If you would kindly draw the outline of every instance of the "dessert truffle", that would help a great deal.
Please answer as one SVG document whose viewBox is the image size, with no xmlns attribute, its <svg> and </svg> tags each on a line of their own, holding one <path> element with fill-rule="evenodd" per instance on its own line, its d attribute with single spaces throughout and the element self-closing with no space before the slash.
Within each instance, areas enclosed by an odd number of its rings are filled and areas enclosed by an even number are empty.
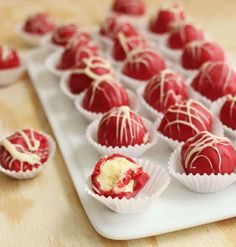
<svg viewBox="0 0 236 247">
<path fill-rule="evenodd" d="M 21 65 L 21 61 L 16 50 L 12 48 L 10 48 L 6 46 L 0 46 L 0 70 L 9 69 L 15 68 L 20 66 Z"/>
<path fill-rule="evenodd" d="M 130 1 L 124 0 L 114 0 L 113 6 L 112 7 L 112 11 L 113 11 L 119 14 L 122 14 L 134 16 L 141 16 L 145 14 L 145 5 L 143 0 L 128 0 Z"/>
<path fill-rule="evenodd" d="M 148 42 L 144 37 L 140 35 L 130 36 L 126 36 L 121 32 L 120 32 L 117 37 L 114 41 L 113 45 L 112 54 L 113 58 L 118 61 L 124 61 L 127 56 L 129 52 L 135 49 L 144 49 L 149 47 L 149 43 Z"/>
<path fill-rule="evenodd" d="M 91 112 L 102 113 L 104 113 L 108 111 L 114 107 L 116 107 L 124 105 L 129 105 L 129 100 L 128 95 L 124 87 L 120 84 L 116 82 L 114 78 L 109 76 L 105 76 L 105 77 L 93 82 L 86 91 L 83 100 L 82 104 L 83 108 Z"/>
<path fill-rule="evenodd" d="M 89 87 L 93 81 L 97 80 L 103 76 L 106 75 L 114 76 L 114 72 L 110 65 L 109 61 L 97 56 L 93 56 L 91 57 L 87 57 L 89 58 L 83 60 L 77 65 L 76 69 L 72 70 L 69 76 L 68 83 L 69 88 L 72 94 L 77 94 L 81 92 L 85 89 Z"/>
<path fill-rule="evenodd" d="M 234 130 L 236 130 L 236 96 L 229 95 L 226 99 L 226 100 L 222 106 L 220 110 L 220 116 L 219 116 L 222 123 L 227 126 Z"/>
<path fill-rule="evenodd" d="M 150 49 L 135 49 L 134 51 L 129 53 L 129 55 L 125 61 L 125 63 L 123 67 L 123 74 L 134 79 L 139 80 L 148 80 L 153 76 L 162 70 L 165 69 L 165 63 L 163 59 L 155 52 Z"/>
<path fill-rule="evenodd" d="M 22 171 L 24 172 L 28 170 L 30 171 L 34 168 L 38 168 L 43 165 L 47 161 L 49 153 L 49 146 L 48 141 L 46 137 L 40 133 L 34 130 L 30 129 L 23 129 L 25 130 L 18 131 L 13 134 L 7 138 L 0 141 L 0 163 L 2 167 L 8 170 L 18 172 Z"/>
<path fill-rule="evenodd" d="M 191 85 L 192 87 L 202 95 L 213 101 L 228 94 L 236 94 L 236 74 L 234 70 L 227 64 L 224 62 L 208 62 L 204 64 L 203 64 L 198 73 L 193 79 Z"/>
<path fill-rule="evenodd" d="M 142 119 L 139 115 L 134 112 L 127 106 L 117 107 L 112 109 L 108 112 L 104 114 L 104 115 L 100 121 L 98 129 L 97 137 L 98 139 L 98 143 L 104 146 L 110 147 L 120 147 L 125 146 L 125 147 L 137 145 L 145 144 L 149 142 L 149 134 L 147 128 L 146 128 Z"/>
<path fill-rule="evenodd" d="M 189 138 L 193 136 L 201 131 L 211 131 L 212 129 L 213 117 L 210 111 L 204 106 L 200 102 L 189 100 L 185 102 L 178 103 L 169 107 L 162 119 L 160 125 L 158 129 L 162 134 L 172 139 L 180 142 L 185 141 Z"/>
<path fill-rule="evenodd" d="M 172 26 L 174 23 L 182 21 L 186 19 L 186 16 L 182 6 L 178 4 L 172 4 L 164 6 L 158 11 L 158 12 L 155 18 L 151 20 L 151 21 L 149 24 L 149 30 L 154 33 L 161 34 L 163 34 L 168 32 L 171 30 Z"/>
<path fill-rule="evenodd" d="M 160 112 L 165 112 L 170 106 L 187 100 L 188 98 L 188 94 L 187 92 L 185 83 L 181 76 L 180 76 L 174 72 L 168 69 L 164 69 L 166 70 L 163 70 L 151 79 L 145 87 L 143 96 L 146 102 L 155 109 Z"/>
<path fill-rule="evenodd" d="M 191 174 L 195 175 L 198 174 L 202 175 L 205 174 L 209 175 L 214 174 L 229 174 L 233 173 L 236 167 L 236 151 L 234 147 L 230 141 L 226 138 L 222 137 L 217 137 L 206 131 L 198 133 L 194 136 L 186 141 L 182 148 L 181 152 L 182 164 L 184 170 L 187 174 Z"/>
<path fill-rule="evenodd" d="M 178 24 L 174 25 L 174 27 L 171 31 L 169 36 L 167 40 L 167 44 L 169 48 L 174 49 L 180 49 L 184 48 L 184 46 L 193 41 L 199 40 L 203 40 L 204 38 L 204 36 L 203 31 L 196 27 L 192 24 L 187 22 L 181 22 Z"/>
<path fill-rule="evenodd" d="M 50 16 L 46 13 L 37 13 L 37 14 L 30 16 L 26 21 L 23 27 L 23 30 L 28 33 L 35 35 L 39 35 L 41 36 L 46 34 L 52 31 L 56 26 L 54 22 Z"/>
<path fill-rule="evenodd" d="M 181 59 L 182 66 L 186 69 L 190 70 L 199 69 L 205 62 L 212 61 L 223 61 L 224 59 L 224 52 L 222 48 L 217 44 L 212 42 L 204 41 L 193 41 L 184 47 Z"/>
<path fill-rule="evenodd" d="M 101 157 L 96 164 L 93 172 L 91 176 L 91 181 L 93 190 L 98 194 L 102 196 L 122 199 L 124 197 L 128 199 L 136 196 L 138 192 L 142 189 L 149 179 L 151 177 L 145 172 L 144 172 L 142 167 L 138 164 L 131 158 L 120 154 L 111 154 L 113 155 Z"/>
</svg>

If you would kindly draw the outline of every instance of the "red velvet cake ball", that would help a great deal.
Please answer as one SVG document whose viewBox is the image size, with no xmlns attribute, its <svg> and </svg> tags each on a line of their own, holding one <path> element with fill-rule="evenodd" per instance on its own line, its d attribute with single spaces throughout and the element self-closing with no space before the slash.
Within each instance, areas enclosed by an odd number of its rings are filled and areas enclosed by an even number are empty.
<svg viewBox="0 0 236 247">
<path fill-rule="evenodd" d="M 119 14 L 123 14 L 135 16 L 141 16 L 145 14 L 145 5 L 143 0 L 115 0 L 113 4 L 112 9 L 113 11 L 119 13 Z"/>
<path fill-rule="evenodd" d="M 123 69 L 123 73 L 127 76 L 137 80 L 148 80 L 156 74 L 160 72 L 161 70 L 165 69 L 165 63 L 163 59 L 155 52 L 150 49 L 135 49 L 133 52 L 129 53 L 129 55 L 126 60 Z"/>
<path fill-rule="evenodd" d="M 112 52 L 113 58 L 118 61 L 122 61 L 125 60 L 126 57 L 129 52 L 135 49 L 141 49 L 148 48 L 149 46 L 148 42 L 143 36 L 139 35 L 132 36 L 126 37 L 122 32 L 120 33 L 119 33 L 117 37 L 114 41 Z"/>
<path fill-rule="evenodd" d="M 203 65 L 198 73 L 193 80 L 191 86 L 202 95 L 213 101 L 228 94 L 236 94 L 236 74 L 232 68 L 227 64 L 224 62 L 208 62 Z"/>
<path fill-rule="evenodd" d="M 147 173 L 143 171 L 142 167 L 129 157 L 119 154 L 111 154 L 113 155 L 101 157 L 96 164 L 93 172 L 91 176 L 91 181 L 94 192 L 102 196 L 116 198 L 116 197 L 120 199 L 124 197 L 128 199 L 137 195 L 137 194 L 144 186 L 150 177 Z"/>
<path fill-rule="evenodd" d="M 172 27 L 173 24 L 184 20 L 186 19 L 186 16 L 184 11 L 182 7 L 178 4 L 170 4 L 172 5 L 165 6 L 161 8 L 158 12 L 156 17 L 152 20 L 151 21 L 149 25 L 149 30 L 152 32 L 159 34 L 163 34 L 169 32 Z"/>
<path fill-rule="evenodd" d="M 67 24 L 69 25 L 63 25 L 57 28 L 53 31 L 52 40 L 53 43 L 60 46 L 66 46 L 71 40 L 78 31 L 78 27 L 76 25 L 72 24 Z"/>
<path fill-rule="evenodd" d="M 199 29 L 193 25 L 189 23 L 180 23 L 179 25 L 177 24 L 171 31 L 167 41 L 167 45 L 172 49 L 180 49 L 184 48 L 184 46 L 193 41 L 199 40 L 203 40 L 204 38 L 204 36 L 203 31 Z"/>
<path fill-rule="evenodd" d="M 223 124 L 233 129 L 234 130 L 236 130 L 236 96 L 233 96 L 229 95 L 226 100 L 224 104 L 222 106 L 220 110 L 220 119 Z"/>
<path fill-rule="evenodd" d="M 144 98 L 147 103 L 155 109 L 160 112 L 165 112 L 170 106 L 187 100 L 188 98 L 188 94 L 186 88 L 185 82 L 183 81 L 182 77 L 172 71 L 168 69 L 164 70 L 163 70 L 151 79 L 145 87 L 144 94 Z"/>
<path fill-rule="evenodd" d="M 199 102 L 191 100 L 185 101 L 187 102 L 178 103 L 169 107 L 164 116 L 162 120 L 158 129 L 162 134 L 172 139 L 180 142 L 185 141 L 196 134 L 201 131 L 211 131 L 212 129 L 213 116 L 209 110 Z"/>
<path fill-rule="evenodd" d="M 39 13 L 29 17 L 26 21 L 23 28 L 25 32 L 27 32 L 36 35 L 44 35 L 52 31 L 56 26 L 54 22 L 51 18 L 47 13 Z"/>
<path fill-rule="evenodd" d="M 184 171 L 188 174 L 198 174 L 202 175 L 205 174 L 209 175 L 214 174 L 229 174 L 233 173 L 236 167 L 236 151 L 234 147 L 230 141 L 226 138 L 222 137 L 217 137 L 206 131 L 198 133 L 193 137 L 187 140 L 183 146 L 181 152 L 182 163 Z"/>
<path fill-rule="evenodd" d="M 223 61 L 224 59 L 224 52 L 222 48 L 217 44 L 212 42 L 204 41 L 194 41 L 185 46 L 185 47 L 182 54 L 181 60 L 182 66 L 186 69 L 192 70 L 195 69 L 199 69 L 203 63 L 210 61 Z"/>
<path fill-rule="evenodd" d="M 98 139 L 98 143 L 104 146 L 119 147 L 125 146 L 126 147 L 131 146 L 145 144 L 149 142 L 149 134 L 145 126 L 141 117 L 134 112 L 127 106 L 123 106 L 112 109 L 104 115 L 99 124 L 97 137 Z"/>
<path fill-rule="evenodd" d="M 68 84 L 70 91 L 74 94 L 78 94 L 90 86 L 92 82 L 99 79 L 103 76 L 108 75 L 113 76 L 114 72 L 110 65 L 109 61 L 103 59 L 97 56 L 93 56 L 83 60 L 84 61 L 80 62 L 76 69 L 72 71 L 69 77 Z"/>
<path fill-rule="evenodd" d="M 91 42 L 90 42 L 86 44 L 78 43 L 77 45 L 66 48 L 65 49 L 62 54 L 60 61 L 57 67 L 58 67 L 58 69 L 64 70 L 73 69 L 77 67 L 83 60 L 84 59 L 98 55 L 99 52 L 97 51 L 99 50 L 97 46 Z"/>
<path fill-rule="evenodd" d="M 116 107 L 124 105 L 129 105 L 129 100 L 128 95 L 124 87 L 120 84 L 115 81 L 113 77 L 108 76 L 93 82 L 90 86 L 86 91 L 82 104 L 85 109 L 92 112 L 100 113 L 104 113 L 108 111 L 114 107 Z"/>
<path fill-rule="evenodd" d="M 16 50 L 5 46 L 0 46 L 0 70 L 9 69 L 15 68 L 20 66 L 21 62 L 17 52 Z"/>
<path fill-rule="evenodd" d="M 2 167 L 8 170 L 17 172 L 22 171 L 32 170 L 33 168 L 37 168 L 43 165 L 47 161 L 49 153 L 49 145 L 46 137 L 38 132 L 31 129 L 24 129 L 23 131 L 18 131 L 12 135 L 1 141 L 0 142 L 0 163 Z"/>
</svg>

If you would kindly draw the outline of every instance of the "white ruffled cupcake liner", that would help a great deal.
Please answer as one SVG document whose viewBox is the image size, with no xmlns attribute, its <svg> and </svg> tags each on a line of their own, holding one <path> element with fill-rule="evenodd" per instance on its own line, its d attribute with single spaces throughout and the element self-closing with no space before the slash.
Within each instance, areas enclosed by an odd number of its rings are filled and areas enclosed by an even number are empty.
<svg viewBox="0 0 236 247">
<path fill-rule="evenodd" d="M 148 120 L 144 118 L 143 119 L 144 124 L 146 127 L 150 136 L 150 138 L 149 143 L 145 144 L 130 146 L 126 147 L 125 146 L 119 147 L 109 147 L 100 145 L 97 140 L 97 135 L 99 123 L 101 119 L 101 118 L 94 120 L 87 128 L 86 131 L 86 136 L 89 142 L 100 154 L 105 155 L 110 155 L 116 153 L 117 153 L 133 157 L 139 157 L 143 154 L 149 149 L 156 144 L 156 131 L 153 124 Z"/>
<path fill-rule="evenodd" d="M 214 101 L 212 101 L 204 96 L 202 95 L 198 92 L 190 85 L 188 88 L 189 97 L 197 101 L 198 101 L 204 105 L 209 109 L 211 106 L 213 102 Z"/>
<path fill-rule="evenodd" d="M 214 102 L 211 106 L 211 111 L 213 115 L 219 118 L 219 122 L 220 120 L 220 111 L 227 98 L 227 96 L 224 96 L 224 97 L 217 99 L 219 100 L 214 101 Z M 235 130 L 230 127 L 225 125 L 221 122 L 223 126 L 224 132 L 226 137 L 230 138 L 232 141 L 236 141 L 236 130 Z"/>
<path fill-rule="evenodd" d="M 146 29 L 145 31 L 145 35 L 148 39 L 149 40 L 160 47 L 165 44 L 168 37 L 168 34 L 156 34 Z"/>
<path fill-rule="evenodd" d="M 122 84 L 126 87 L 134 91 L 138 91 L 137 90 L 140 86 L 145 85 L 147 84 L 148 80 L 144 80 L 144 81 L 134 79 L 129 77 L 125 75 L 121 72 L 120 72 L 119 76 L 119 80 L 121 84 Z"/>
<path fill-rule="evenodd" d="M 47 48 L 48 48 L 53 51 L 60 50 L 64 50 L 64 47 L 56 44 L 51 41 L 52 37 L 52 33 L 46 36 L 42 39 L 41 45 Z"/>
<path fill-rule="evenodd" d="M 157 199 L 165 190 L 168 186 L 170 182 L 170 178 L 166 170 L 154 162 L 149 161 L 140 159 L 134 159 L 136 163 L 142 166 L 144 171 L 150 175 L 150 178 L 145 185 L 138 194 L 134 197 L 129 199 L 123 198 L 121 199 L 101 196 L 93 192 L 91 185 L 91 182 L 89 182 L 86 188 L 87 193 L 94 198 L 115 212 L 123 214 L 134 214 L 143 212 L 151 203 L 152 201 Z M 90 177 L 89 180 L 90 181 Z"/>
<path fill-rule="evenodd" d="M 70 72 L 66 72 L 65 74 L 61 76 L 60 81 L 60 88 L 64 95 L 65 95 L 72 100 L 76 100 L 74 99 L 76 98 L 78 94 L 73 94 L 70 90 L 68 85 L 69 75 L 70 77 Z"/>
<path fill-rule="evenodd" d="M 103 113 L 99 113 L 93 112 L 87 110 L 82 107 L 82 103 L 85 93 L 86 92 L 83 92 L 81 93 L 75 97 L 74 102 L 76 108 L 81 114 L 82 115 L 90 122 L 102 117 L 103 115 Z M 130 108 L 136 112 L 140 111 L 139 110 L 139 103 L 137 99 L 137 98 L 134 93 L 129 90 L 126 90 L 128 95 L 130 106 Z"/>
<path fill-rule="evenodd" d="M 187 175 L 184 171 L 182 166 L 181 153 L 182 145 L 180 145 L 171 155 L 168 163 L 168 167 L 169 173 L 183 185 L 189 189 L 189 190 L 200 193 L 214 193 L 222 190 L 234 183 L 236 180 L 236 171 L 232 174 L 223 174 L 225 175 L 219 174 L 217 175 L 213 174 L 209 175 L 205 174 L 203 175 L 197 174 L 195 175 L 191 174 Z"/>
<path fill-rule="evenodd" d="M 161 119 L 163 117 L 163 113 L 158 111 L 151 106 L 147 103 L 143 96 L 144 90 L 144 86 L 140 86 L 142 87 L 138 88 L 137 93 L 139 100 L 142 106 L 145 110 L 146 115 L 147 113 L 148 118 L 149 118 L 154 121 L 158 120 L 156 119 Z"/>
<path fill-rule="evenodd" d="M 17 179 L 30 179 L 36 176 L 40 173 L 42 172 L 42 171 L 52 159 L 54 155 L 56 150 L 56 146 L 55 142 L 51 136 L 47 134 L 40 131 L 36 131 L 42 135 L 44 135 L 48 141 L 49 145 L 49 152 L 47 161 L 42 165 L 37 168 L 34 168 L 30 171 L 28 170 L 24 172 L 22 171 L 17 172 L 15 171 L 11 171 L 7 169 L 6 169 L 0 165 L 0 172 L 1 172 L 10 177 Z M 1 136 L 0 140 L 2 140 L 8 137 L 14 133 L 9 133 L 11 134 L 8 134 Z"/>
<path fill-rule="evenodd" d="M 170 48 L 165 44 L 161 46 L 161 51 L 165 59 L 169 60 L 171 62 L 169 63 L 173 63 L 175 64 L 179 62 L 181 58 L 182 50 L 180 49 L 172 49 Z"/>
<path fill-rule="evenodd" d="M 169 60 L 170 64 L 169 62 L 169 67 L 181 75 L 184 79 L 189 81 L 190 80 L 197 74 L 199 70 L 198 69 L 190 70 L 185 69 L 181 66 L 181 62 L 180 60 L 177 62 L 172 62 Z"/>
<path fill-rule="evenodd" d="M 166 136 L 159 131 L 155 131 L 157 132 L 157 143 L 159 139 L 160 139 L 164 140 L 169 146 L 173 150 L 179 147 L 179 145 L 184 143 L 185 142 L 180 142 L 177 140 L 175 140 Z M 213 122 L 212 129 L 211 133 L 217 136 L 221 136 L 222 137 L 224 136 L 224 132 L 222 124 L 217 117 L 213 117 Z M 158 129 L 162 119 L 157 119 L 157 120 L 154 124 L 156 129 Z"/>
<path fill-rule="evenodd" d="M 104 53 L 105 58 L 109 60 L 110 61 L 113 68 L 117 71 L 119 72 L 117 73 L 121 73 L 121 70 L 124 63 L 124 61 L 118 61 L 113 58 L 112 53 L 112 47 L 111 47 L 109 48 L 108 48 L 105 54 Z"/>
</svg>

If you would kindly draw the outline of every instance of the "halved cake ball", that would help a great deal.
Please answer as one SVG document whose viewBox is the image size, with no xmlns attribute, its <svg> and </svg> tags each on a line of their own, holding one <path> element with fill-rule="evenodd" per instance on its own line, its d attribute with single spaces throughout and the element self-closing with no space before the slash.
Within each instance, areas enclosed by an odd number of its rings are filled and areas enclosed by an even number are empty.
<svg viewBox="0 0 236 247">
<path fill-rule="evenodd" d="M 198 73 L 193 79 L 191 85 L 194 89 L 202 95 L 213 101 L 228 94 L 236 94 L 236 74 L 234 70 L 227 63 L 223 62 L 210 62 L 203 64 Z"/>
<path fill-rule="evenodd" d="M 115 108 L 111 109 L 109 112 L 105 113 L 100 121 L 97 135 L 99 144 L 109 147 L 109 146 L 114 147 L 120 147 L 125 146 L 125 147 L 144 144 L 148 143 L 150 138 L 148 131 L 143 121 L 141 116 L 132 111 L 128 106 L 122 106 Z"/>
<path fill-rule="evenodd" d="M 114 72 L 109 62 L 109 61 L 97 56 L 93 56 L 87 58 L 80 62 L 76 68 L 76 69 L 72 70 L 69 76 L 68 81 L 68 86 L 72 94 L 78 94 L 90 86 L 92 82 L 99 79 L 103 76 L 108 75 L 113 76 Z"/>
<path fill-rule="evenodd" d="M 194 136 L 186 141 L 182 147 L 181 154 L 183 168 L 186 174 L 198 174 L 202 175 L 205 174 L 209 175 L 214 174 L 229 174 L 233 173 L 236 167 L 236 151 L 233 145 L 227 138 L 214 136 L 210 133 L 206 131 L 198 133 Z"/>
<path fill-rule="evenodd" d="M 125 61 L 122 72 L 127 76 L 134 79 L 139 80 L 148 80 L 153 76 L 158 73 L 162 70 L 165 69 L 165 63 L 161 56 L 157 54 L 157 53 L 150 49 L 135 49 L 134 51 L 129 53 L 129 55 Z"/>
<path fill-rule="evenodd" d="M 7 170 L 19 172 L 22 171 L 24 172 L 28 170 L 30 171 L 34 168 L 38 168 L 44 165 L 48 158 L 49 154 L 49 144 L 47 138 L 42 134 L 34 130 L 30 129 L 23 129 L 25 130 L 18 131 L 13 134 L 5 139 L 0 141 L 0 165 Z"/>
<path fill-rule="evenodd" d="M 151 20 L 151 21 L 149 24 L 149 30 L 154 33 L 161 34 L 163 34 L 169 32 L 171 29 L 173 24 L 184 20 L 186 19 L 186 16 L 182 6 L 178 4 L 174 3 L 175 4 L 171 3 L 173 4 L 166 5 L 159 9 L 155 18 Z"/>
<path fill-rule="evenodd" d="M 132 50 L 137 49 L 144 49 L 149 47 L 149 44 L 147 40 L 141 35 L 125 36 L 126 35 L 122 33 L 124 32 L 120 32 L 117 37 L 114 41 L 112 51 L 112 55 L 114 59 L 118 61 L 122 61 L 126 59 L 127 56 Z"/>
<path fill-rule="evenodd" d="M 212 61 L 224 61 L 224 57 L 225 58 L 223 49 L 217 44 L 213 42 L 205 41 L 193 41 L 184 47 L 181 59 L 182 68 L 183 67 L 188 70 L 190 70 L 199 69 L 205 62 Z"/>
<path fill-rule="evenodd" d="M 17 51 L 15 49 L 5 46 L 0 46 L 0 70 L 4 70 L 16 68 L 20 66 L 21 64 L 21 60 L 19 56 Z"/>
<path fill-rule="evenodd" d="M 50 16 L 46 13 L 38 13 L 29 17 L 24 24 L 23 29 L 26 32 L 33 35 L 37 35 L 42 36 L 46 34 L 47 34 L 55 29 L 56 25 L 55 23 Z"/>
<path fill-rule="evenodd" d="M 180 22 L 175 25 L 171 31 L 167 40 L 167 46 L 172 49 L 182 49 L 189 43 L 193 41 L 199 40 L 203 40 L 204 38 L 204 36 L 203 31 L 198 28 L 192 24 L 188 22 Z"/>
<path fill-rule="evenodd" d="M 82 104 L 83 108 L 91 112 L 102 113 L 104 113 L 110 110 L 114 107 L 125 105 L 129 106 L 129 100 L 128 95 L 124 87 L 120 84 L 116 82 L 114 78 L 109 76 L 105 76 L 105 77 L 93 82 L 90 86 L 86 91 L 83 100 Z"/>
<path fill-rule="evenodd" d="M 170 106 L 187 100 L 188 98 L 188 94 L 187 92 L 185 83 L 181 76 L 180 76 L 174 72 L 168 69 L 165 69 L 160 72 L 155 76 L 151 79 L 145 87 L 143 96 L 146 102 L 155 109 L 160 112 L 165 112 Z"/>
<path fill-rule="evenodd" d="M 229 95 L 226 100 L 222 106 L 220 110 L 220 112 L 219 116 L 222 123 L 227 126 L 234 130 L 236 130 L 236 96 Z"/>
<path fill-rule="evenodd" d="M 211 131 L 212 129 L 213 117 L 210 111 L 204 106 L 200 103 L 196 101 L 192 100 L 188 100 L 188 101 L 176 104 L 169 107 L 162 119 L 158 129 L 162 134 L 172 139 L 180 142 L 185 141 L 189 138 L 193 136 L 201 131 Z"/>
<path fill-rule="evenodd" d="M 138 164 L 131 158 L 120 154 L 111 154 L 113 155 L 101 157 L 96 164 L 93 172 L 91 176 L 91 181 L 93 190 L 98 194 L 102 196 L 116 198 L 116 197 L 120 199 L 124 197 L 128 199 L 136 196 L 138 192 L 142 189 L 149 179 L 151 177 L 145 172 L 144 172 L 142 167 Z"/>
<path fill-rule="evenodd" d="M 112 11 L 113 11 L 119 14 L 122 14 L 134 16 L 141 16 L 145 14 L 145 4 L 143 0 L 114 0 L 114 2 L 112 6 Z"/>
</svg>

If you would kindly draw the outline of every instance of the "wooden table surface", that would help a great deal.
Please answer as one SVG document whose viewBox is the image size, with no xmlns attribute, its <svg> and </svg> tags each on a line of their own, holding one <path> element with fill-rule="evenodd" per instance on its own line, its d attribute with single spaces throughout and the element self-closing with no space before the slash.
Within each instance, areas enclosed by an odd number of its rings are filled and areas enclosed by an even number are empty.
<svg viewBox="0 0 236 247">
<path fill-rule="evenodd" d="M 236 247 L 236 218 L 226 220 L 219 222 L 149 238 L 129 241 L 117 241 L 109 240 L 97 234 L 91 225 L 82 207 L 67 171 L 63 158 L 58 150 L 54 159 L 45 171 L 40 176 L 28 181 L 17 181 L 0 174 L 0 247 L 33 247 L 38 246 L 42 247 L 53 246 L 57 247 L 86 246 L 149 246 L 172 247 L 178 246 L 187 247 L 217 246 Z M 39 1 L 29 0 L 0 0 L 0 42 L 23 49 L 28 49 L 14 32 L 16 24 L 25 19 L 28 15 L 40 10 L 47 10 L 60 20 L 76 22 L 84 26 L 90 26 L 96 24 L 104 18 L 111 2 L 107 0 L 69 0 L 51 1 L 43 0 Z M 0 115 L 1 129 L 15 130 L 27 127 L 31 127 L 45 131 L 53 135 L 53 132 L 49 125 L 40 103 L 27 75 L 10 87 L 0 89 Z M 188 1 L 182 1 L 195 22 L 211 33 L 221 45 L 236 55 L 236 0 L 208 0 Z M 152 13 L 164 1 L 146 0 L 149 12 Z M 214 205 L 218 208 L 222 205 Z"/>
</svg>

